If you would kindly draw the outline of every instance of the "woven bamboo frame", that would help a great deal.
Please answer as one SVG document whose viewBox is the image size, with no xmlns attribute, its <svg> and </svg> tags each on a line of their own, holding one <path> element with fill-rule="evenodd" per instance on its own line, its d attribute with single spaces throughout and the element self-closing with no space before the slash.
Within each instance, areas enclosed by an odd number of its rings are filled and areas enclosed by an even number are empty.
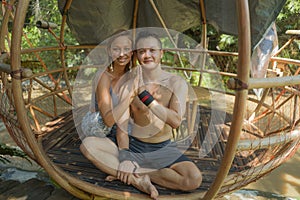
<svg viewBox="0 0 300 200">
<path fill-rule="evenodd" d="M 248 97 L 248 89 L 265 87 L 266 88 L 283 86 L 292 93 L 290 97 L 296 99 L 300 96 L 299 91 L 287 86 L 300 85 L 299 76 L 287 77 L 281 77 L 266 79 L 249 79 L 250 61 L 251 46 L 250 41 L 250 21 L 248 4 L 248 0 L 237 0 L 239 32 L 239 54 L 233 53 L 216 52 L 205 50 L 212 55 L 222 54 L 222 56 L 238 56 L 237 74 L 233 74 L 224 72 L 216 72 L 201 70 L 201 74 L 205 72 L 210 73 L 217 73 L 236 78 L 246 84 L 248 87 L 234 92 L 235 98 L 233 112 L 233 118 L 225 151 L 219 170 L 213 183 L 207 192 L 196 192 L 189 194 L 178 195 L 174 196 L 170 195 L 161 196 L 162 199 L 212 199 L 232 190 L 230 188 L 239 189 L 239 179 L 242 177 L 235 175 L 228 175 L 235 155 L 237 151 L 259 149 L 271 144 L 265 142 L 271 140 L 273 146 L 279 147 L 282 143 L 283 138 L 277 135 L 268 137 L 260 140 L 244 140 L 239 143 L 244 119 L 247 101 L 256 101 Z M 54 164 L 48 157 L 42 146 L 41 141 L 36 139 L 31 123 L 26 115 L 29 109 L 33 115 L 32 109 L 38 110 L 43 114 L 53 117 L 51 114 L 34 106 L 29 104 L 25 105 L 22 93 L 21 79 L 12 78 L 12 90 L 14 105 L 19 126 L 25 138 L 26 143 L 30 149 L 29 152 L 24 146 L 23 148 L 33 159 L 37 161 L 58 184 L 75 196 L 82 199 L 96 199 L 102 196 L 109 198 L 122 199 L 147 199 L 146 195 L 136 194 L 132 194 L 128 196 L 123 192 L 93 185 L 72 176 Z M 60 89 L 59 87 L 43 97 L 34 100 L 38 101 L 47 97 L 56 95 L 65 100 L 60 94 L 67 92 L 72 96 L 72 89 L 67 72 L 70 68 L 66 68 L 65 61 L 65 53 L 66 49 L 78 49 L 93 48 L 93 46 L 70 46 L 66 47 L 64 44 L 64 32 L 66 24 L 67 15 L 67 11 L 72 4 L 72 0 L 67 1 L 62 19 L 59 41 L 59 47 L 47 47 L 27 49 L 21 49 L 22 28 L 24 23 L 25 15 L 29 4 L 29 0 L 24 0 L 18 2 L 14 18 L 12 39 L 10 55 L 11 62 L 10 69 L 8 65 L 0 65 L 0 70 L 7 74 L 13 71 L 17 71 L 21 69 L 21 54 L 26 53 L 35 53 L 43 51 L 48 51 L 59 50 L 62 67 L 56 71 L 48 71 L 32 75 L 23 75 L 23 80 L 34 78 L 52 72 L 61 72 L 63 77 L 66 81 L 67 89 Z M 284 143 L 293 143 L 286 151 L 284 155 L 256 169 L 256 172 L 250 175 L 246 170 L 242 176 L 248 176 L 249 180 L 253 181 L 263 174 L 280 165 L 283 160 L 294 152 L 299 142 L 299 130 L 293 132 L 291 137 L 284 138 Z M 263 114 L 270 115 L 277 114 L 284 119 L 285 117 L 276 112 L 276 108 L 269 107 L 262 102 L 257 104 L 257 109 L 264 107 L 270 110 Z M 300 65 L 300 62 L 295 60 L 273 57 L 272 60 L 279 62 Z M 6 26 L 2 25 L 0 41 L 1 49 L 4 50 L 4 45 Z M 206 41 L 206 19 L 204 14 L 202 17 L 203 25 L 203 40 Z M 137 9 L 139 1 L 136 0 L 133 25 L 136 26 Z M 7 24 L 8 19 L 11 13 L 7 11 L 3 19 L 3 24 Z M 282 132 L 283 137 L 291 129 L 288 125 Z M 40 125 L 38 120 L 34 120 L 38 131 L 40 131 Z M 200 0 L 200 9 L 204 12 L 204 5 L 202 0 Z M 182 49 L 170 49 L 168 50 L 186 51 Z M 71 69 L 78 69 L 80 66 L 73 66 Z M 206 42 L 204 42 L 204 49 L 206 49 Z M 151 2 L 155 9 L 154 1 Z M 14 128 L 11 128 L 10 131 L 14 132 Z M 196 69 L 184 69 L 193 71 Z M 286 104 L 283 101 L 280 106 Z M 56 103 L 54 99 L 54 105 L 56 108 Z M 163 19 L 161 21 L 163 25 Z"/>
</svg>

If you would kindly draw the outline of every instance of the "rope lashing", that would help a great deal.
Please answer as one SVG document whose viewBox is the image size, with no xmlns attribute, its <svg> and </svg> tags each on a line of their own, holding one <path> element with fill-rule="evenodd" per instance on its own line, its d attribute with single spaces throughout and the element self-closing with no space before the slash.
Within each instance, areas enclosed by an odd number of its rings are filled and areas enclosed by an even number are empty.
<svg viewBox="0 0 300 200">
<path fill-rule="evenodd" d="M 10 73 L 11 77 L 15 79 L 20 80 L 22 79 L 22 75 L 23 69 L 22 68 L 14 71 L 12 71 Z"/>
<path fill-rule="evenodd" d="M 241 90 L 248 89 L 248 84 L 247 84 L 236 78 L 230 78 L 227 82 L 227 86 L 229 89 L 236 90 Z"/>
<path fill-rule="evenodd" d="M 33 74 L 31 69 L 24 68 L 20 68 L 20 69 L 12 71 L 8 74 L 10 74 L 12 78 L 19 80 L 21 80 L 23 78 L 28 78 L 32 76 L 32 74 Z"/>
</svg>

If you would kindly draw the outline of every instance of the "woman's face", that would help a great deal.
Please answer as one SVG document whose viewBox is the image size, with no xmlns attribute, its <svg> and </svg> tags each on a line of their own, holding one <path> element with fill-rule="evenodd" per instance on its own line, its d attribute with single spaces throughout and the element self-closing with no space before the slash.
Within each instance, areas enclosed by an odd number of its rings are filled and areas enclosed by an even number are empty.
<svg viewBox="0 0 300 200">
<path fill-rule="evenodd" d="M 114 65 L 125 66 L 130 62 L 132 54 L 133 54 L 132 49 L 132 41 L 126 36 L 118 36 L 111 44 L 110 51 L 110 55 L 114 64 Z"/>
</svg>

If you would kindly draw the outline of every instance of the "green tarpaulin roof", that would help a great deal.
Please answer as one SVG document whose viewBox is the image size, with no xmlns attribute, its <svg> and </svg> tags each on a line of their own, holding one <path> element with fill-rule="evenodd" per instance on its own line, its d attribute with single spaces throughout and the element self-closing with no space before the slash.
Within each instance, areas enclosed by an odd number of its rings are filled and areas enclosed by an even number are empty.
<svg viewBox="0 0 300 200">
<path fill-rule="evenodd" d="M 127 30 L 132 28 L 133 21 L 135 0 L 73 0 L 70 8 L 66 13 L 68 17 L 67 22 L 71 30 L 80 44 L 98 44 L 118 30 L 123 29 Z M 199 0 L 153 0 L 156 6 L 167 27 L 180 32 L 184 31 L 192 27 L 201 25 L 201 17 Z M 249 5 L 251 21 L 252 47 L 254 47 L 262 38 L 268 28 L 278 15 L 286 1 L 287 0 L 249 0 Z M 237 35 L 237 25 L 236 0 L 204 0 L 206 16 L 207 22 L 213 25 L 222 33 L 233 35 Z M 137 23 L 137 27 L 162 27 L 162 26 L 149 0 L 139 0 Z M 66 3 L 66 0 L 58 0 L 60 10 L 62 11 Z"/>
</svg>

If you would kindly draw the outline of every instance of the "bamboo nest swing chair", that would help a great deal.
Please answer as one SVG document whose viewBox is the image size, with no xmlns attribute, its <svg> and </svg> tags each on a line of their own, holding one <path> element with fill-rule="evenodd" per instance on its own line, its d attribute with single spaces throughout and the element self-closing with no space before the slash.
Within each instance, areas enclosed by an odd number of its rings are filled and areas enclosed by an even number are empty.
<svg viewBox="0 0 300 200">
<path fill-rule="evenodd" d="M 178 52 L 202 54 L 198 67 L 180 66 L 166 69 L 175 73 L 196 75 L 199 79 L 197 84 L 192 85 L 196 98 L 191 98 L 187 103 L 186 117 L 180 127 L 174 131 L 174 139 L 180 145 L 188 141 L 190 145 L 184 153 L 194 161 L 203 174 L 203 182 L 197 190 L 190 192 L 175 191 L 157 186 L 161 199 L 213 199 L 239 189 L 269 173 L 293 155 L 299 146 L 300 134 L 300 107 L 299 100 L 300 92 L 299 83 L 300 60 L 282 58 L 280 52 L 295 40 L 299 39 L 299 30 L 289 31 L 291 39 L 267 60 L 277 66 L 296 66 L 296 73 L 287 73 L 284 67 L 269 68 L 264 78 L 255 78 L 250 76 L 252 50 L 265 33 L 271 22 L 275 20 L 285 2 L 284 0 L 277 0 L 275 8 L 269 7 L 270 18 L 255 18 L 258 14 L 253 14 L 254 6 L 261 6 L 256 0 L 217 1 L 194 0 L 190 1 L 169 0 L 129 1 L 91 1 L 69 0 L 57 1 L 61 16 L 60 26 L 41 20 L 35 25 L 58 42 L 52 46 L 33 46 L 26 31 L 25 20 L 30 0 L 14 1 L 2 1 L 3 17 L 0 36 L 1 58 L 0 68 L 1 74 L 1 100 L 0 114 L 11 136 L 22 150 L 40 165 L 56 183 L 80 199 L 99 199 L 103 197 L 117 199 L 148 199 L 149 197 L 134 188 L 117 181 L 109 182 L 104 181 L 106 176 L 81 154 L 79 147 L 81 143 L 77 132 L 78 126 L 74 121 L 74 109 L 78 109 L 79 114 L 81 108 L 73 105 L 72 97 L 76 75 L 80 68 L 80 62 L 70 65 L 69 61 L 86 50 L 90 50 L 118 29 L 136 29 L 140 27 L 159 27 L 166 31 L 170 28 L 181 32 L 198 24 L 202 29 L 201 43 L 204 50 L 177 48 L 166 49 L 166 52 L 173 52 L 174 59 Z M 217 22 L 223 17 L 228 26 L 233 23 L 234 27 L 230 27 L 238 38 L 238 52 L 211 51 L 207 47 L 207 24 L 211 21 Z M 207 75 L 218 75 L 223 80 L 228 80 L 224 90 L 219 92 L 217 88 L 206 88 L 203 79 Z M 235 67 L 236 72 L 218 71 L 207 68 L 208 59 L 212 60 L 224 69 L 229 65 Z M 226 110 L 214 106 L 214 94 L 223 94 L 226 98 Z M 64 40 L 66 31 L 72 32 L 77 41 L 69 43 Z M 252 91 L 261 88 L 263 93 L 258 99 Z M 264 27 L 252 27 L 260 20 L 266 23 Z M 34 69 L 24 65 L 29 62 L 38 66 Z M 55 60 L 56 65 L 47 62 Z M 46 59 L 50 54 L 54 57 Z M 10 35 L 8 29 L 12 30 Z"/>
</svg>

